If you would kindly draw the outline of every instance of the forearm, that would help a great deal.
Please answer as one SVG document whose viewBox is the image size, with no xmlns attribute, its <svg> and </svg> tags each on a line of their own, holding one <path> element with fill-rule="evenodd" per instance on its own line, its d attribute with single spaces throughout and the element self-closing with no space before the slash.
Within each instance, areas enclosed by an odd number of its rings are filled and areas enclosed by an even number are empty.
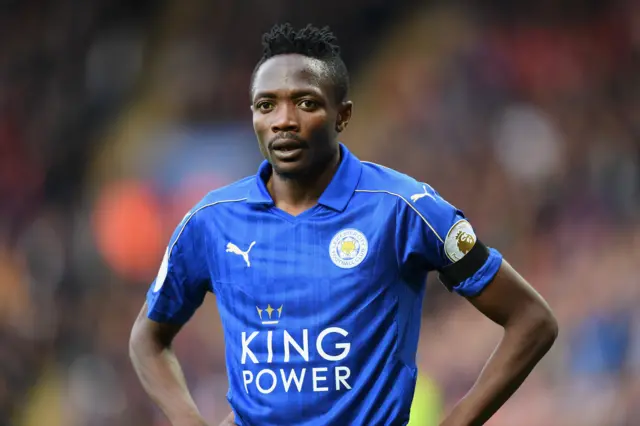
<svg viewBox="0 0 640 426">
<path fill-rule="evenodd" d="M 474 386 L 469 392 L 458 404 L 442 424 L 442 426 L 472 426 L 484 424 L 505 402 L 520 386 L 535 366 L 550 348 L 554 342 L 557 332 L 557 326 L 553 317 L 539 316 L 505 328 L 505 333 L 500 343 L 486 364 Z"/>
<path fill-rule="evenodd" d="M 171 347 L 163 347 L 143 338 L 138 338 L 130 343 L 130 354 L 134 368 L 144 388 L 151 398 L 162 410 L 174 426 L 206 426 L 188 390 L 182 369 Z"/>
</svg>

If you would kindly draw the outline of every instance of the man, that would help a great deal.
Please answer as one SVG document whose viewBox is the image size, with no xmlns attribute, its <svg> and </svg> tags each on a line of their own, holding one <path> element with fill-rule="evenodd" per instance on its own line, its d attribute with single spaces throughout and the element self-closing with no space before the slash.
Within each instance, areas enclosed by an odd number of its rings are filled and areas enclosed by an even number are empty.
<svg viewBox="0 0 640 426">
<path fill-rule="evenodd" d="M 158 274 L 132 331 L 130 345 L 131 359 L 147 392 L 176 426 L 205 425 L 192 399 L 170 344 L 201 303 L 208 290 L 216 295 L 225 337 L 231 413 L 225 424 L 250 425 L 405 425 L 408 421 L 417 373 L 415 362 L 426 273 L 436 271 L 447 288 L 467 298 L 478 310 L 504 328 L 504 337 L 473 387 L 442 423 L 447 426 L 482 425 L 514 392 L 556 339 L 557 324 L 547 304 L 513 269 L 496 250 L 487 248 L 477 237 L 463 213 L 445 201 L 432 187 L 388 168 L 359 161 L 337 138 L 351 119 L 352 105 L 348 100 L 348 75 L 331 32 L 309 26 L 297 32 L 289 25 L 277 25 L 263 38 L 264 54 L 253 75 L 251 93 L 254 128 L 265 159 L 256 175 L 212 192 L 186 215 L 172 236 Z"/>
</svg>

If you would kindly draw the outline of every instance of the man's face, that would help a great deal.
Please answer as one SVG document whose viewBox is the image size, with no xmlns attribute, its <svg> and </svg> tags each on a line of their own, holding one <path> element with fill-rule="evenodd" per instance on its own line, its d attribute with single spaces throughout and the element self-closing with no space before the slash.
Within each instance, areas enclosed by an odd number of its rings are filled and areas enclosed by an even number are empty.
<svg viewBox="0 0 640 426">
<path fill-rule="evenodd" d="M 294 177 L 317 172 L 330 163 L 338 152 L 337 134 L 343 129 L 351 115 L 351 102 L 341 103 L 335 99 L 332 83 L 329 78 L 325 63 L 319 60 L 295 54 L 275 56 L 263 63 L 255 74 L 252 90 L 253 125 L 262 153 L 272 166 L 275 172 L 283 176 Z"/>
</svg>

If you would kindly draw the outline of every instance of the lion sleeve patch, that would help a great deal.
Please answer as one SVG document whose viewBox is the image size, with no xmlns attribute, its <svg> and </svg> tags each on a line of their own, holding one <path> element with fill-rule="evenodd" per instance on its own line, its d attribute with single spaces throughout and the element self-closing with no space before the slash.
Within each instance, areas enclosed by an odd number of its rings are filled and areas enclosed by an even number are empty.
<svg viewBox="0 0 640 426">
<path fill-rule="evenodd" d="M 477 238 L 470 223 L 466 219 L 461 219 L 452 226 L 448 232 L 444 242 L 445 253 L 450 260 L 455 263 L 464 257 L 475 245 Z"/>
</svg>

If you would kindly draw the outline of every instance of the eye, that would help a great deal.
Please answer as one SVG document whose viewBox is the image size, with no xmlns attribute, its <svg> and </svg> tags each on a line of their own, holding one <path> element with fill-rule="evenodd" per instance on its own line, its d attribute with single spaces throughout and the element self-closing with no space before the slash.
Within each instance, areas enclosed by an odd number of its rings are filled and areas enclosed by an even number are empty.
<svg viewBox="0 0 640 426">
<path fill-rule="evenodd" d="M 256 104 L 256 109 L 261 112 L 264 113 L 270 112 L 274 108 L 274 104 L 272 102 L 266 101 L 261 101 Z"/>
<path fill-rule="evenodd" d="M 298 105 L 303 109 L 308 110 L 313 110 L 318 108 L 319 104 L 312 100 L 306 99 L 301 101 Z"/>
</svg>

